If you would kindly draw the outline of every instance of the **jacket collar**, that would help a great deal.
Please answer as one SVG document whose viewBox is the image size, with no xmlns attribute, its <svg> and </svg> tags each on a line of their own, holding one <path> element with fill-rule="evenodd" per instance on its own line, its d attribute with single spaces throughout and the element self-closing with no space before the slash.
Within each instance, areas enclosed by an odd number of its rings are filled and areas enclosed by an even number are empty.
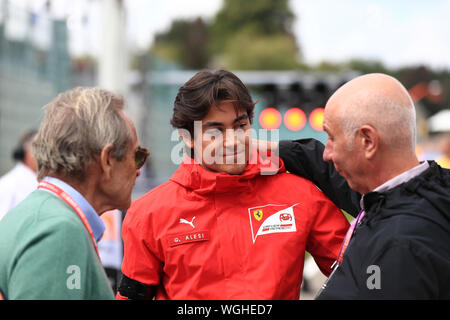
<svg viewBox="0 0 450 320">
<path fill-rule="evenodd" d="M 384 183 L 373 190 L 373 191 L 366 194 L 362 195 L 360 202 L 361 209 L 366 209 L 367 207 L 365 204 L 365 198 L 369 197 L 373 199 L 373 194 L 379 194 L 385 192 L 398 186 L 418 176 L 430 167 L 429 162 L 425 161 L 421 163 L 413 168 L 404 172 L 389 180 Z M 369 201 L 371 200 L 366 200 Z"/>
<path fill-rule="evenodd" d="M 433 161 L 427 161 L 429 165 L 429 168 L 411 179 L 388 190 L 378 191 L 380 192 L 374 191 L 364 194 L 361 200 L 361 202 L 366 213 L 367 218 L 376 215 L 380 207 L 384 204 L 386 200 L 390 200 L 396 198 L 401 197 L 401 193 L 405 192 L 412 193 L 416 193 L 416 190 L 420 187 L 426 185 L 428 189 L 432 189 L 432 186 L 428 186 L 430 179 L 434 181 L 433 183 L 440 184 L 441 175 L 440 171 L 442 168 Z"/>
<path fill-rule="evenodd" d="M 429 168 L 429 164 L 427 161 L 423 161 L 423 162 L 409 170 L 406 171 L 387 181 L 381 185 L 379 186 L 374 190 L 372 191 L 379 192 L 383 192 L 393 188 L 412 179 L 417 176 L 418 176 Z"/>
<path fill-rule="evenodd" d="M 237 192 L 251 189 L 253 180 L 258 176 L 267 174 L 268 164 L 270 162 L 265 162 L 256 150 L 252 150 L 249 163 L 241 174 L 237 175 L 233 175 L 223 172 L 212 172 L 202 167 L 190 158 L 186 157 L 178 169 L 175 171 L 170 180 L 177 183 L 199 195 L 206 195 L 212 193 L 218 193 Z M 270 159 L 272 174 L 280 173 L 285 171 L 284 165 L 281 159 L 272 154 L 267 154 Z"/>
</svg>

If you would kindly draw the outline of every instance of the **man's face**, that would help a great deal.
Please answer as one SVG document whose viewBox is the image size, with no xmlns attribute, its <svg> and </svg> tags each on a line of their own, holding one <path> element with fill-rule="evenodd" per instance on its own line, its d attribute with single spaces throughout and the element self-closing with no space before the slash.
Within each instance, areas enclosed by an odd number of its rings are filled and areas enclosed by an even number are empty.
<svg viewBox="0 0 450 320">
<path fill-rule="evenodd" d="M 339 174 L 346 179 L 351 188 L 361 193 L 365 193 L 369 190 L 366 190 L 364 180 L 364 158 L 362 157 L 362 153 L 354 135 L 346 137 L 342 128 L 341 121 L 339 121 L 336 115 L 336 108 L 327 105 L 325 109 L 323 127 L 328 136 L 323 156 L 324 161 L 332 161 Z"/>
<path fill-rule="evenodd" d="M 132 140 L 129 144 L 125 155 L 123 159 L 115 163 L 116 167 L 113 171 L 112 180 L 110 184 L 110 195 L 111 201 L 115 204 L 115 208 L 123 210 L 127 209 L 131 203 L 131 198 L 132 190 L 134 186 L 136 178 L 140 175 L 140 170 L 137 168 L 135 160 L 135 153 L 139 145 L 139 144 L 135 127 L 131 120 L 124 114 L 122 114 L 132 130 L 133 134 Z"/>
<path fill-rule="evenodd" d="M 251 127 L 247 112 L 243 109 L 236 110 L 232 103 L 224 103 L 217 106 L 211 106 L 209 113 L 201 120 L 201 135 L 198 122 L 196 131 L 194 135 L 194 146 L 197 162 L 206 169 L 216 172 L 225 172 L 234 175 L 242 173 L 247 165 L 249 157 L 249 135 Z"/>
</svg>

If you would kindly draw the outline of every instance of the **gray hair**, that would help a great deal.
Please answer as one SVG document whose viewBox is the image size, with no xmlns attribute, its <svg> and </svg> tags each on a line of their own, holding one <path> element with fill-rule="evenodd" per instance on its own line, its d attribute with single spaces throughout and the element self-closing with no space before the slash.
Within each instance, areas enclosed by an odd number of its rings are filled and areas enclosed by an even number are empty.
<svg viewBox="0 0 450 320">
<path fill-rule="evenodd" d="M 120 161 L 124 157 L 132 137 L 131 129 L 119 112 L 124 109 L 124 101 L 122 97 L 100 88 L 88 88 L 78 87 L 60 94 L 45 107 L 45 115 L 37 134 L 32 145 L 33 153 L 38 165 L 38 180 L 49 174 L 54 173 L 83 181 L 85 177 L 85 170 L 91 161 L 100 154 L 105 145 L 112 144 L 114 148 L 113 156 Z"/>
<path fill-rule="evenodd" d="M 398 101 L 394 101 L 388 97 L 374 93 L 372 97 L 355 97 L 352 100 L 354 107 L 340 115 L 340 119 L 342 128 L 347 141 L 354 141 L 351 139 L 362 125 L 370 125 L 377 129 L 384 144 L 395 149 L 402 150 L 406 148 L 410 150 L 414 150 L 416 141 L 416 115 L 414 105 L 410 97 L 408 105 L 399 105 Z"/>
</svg>

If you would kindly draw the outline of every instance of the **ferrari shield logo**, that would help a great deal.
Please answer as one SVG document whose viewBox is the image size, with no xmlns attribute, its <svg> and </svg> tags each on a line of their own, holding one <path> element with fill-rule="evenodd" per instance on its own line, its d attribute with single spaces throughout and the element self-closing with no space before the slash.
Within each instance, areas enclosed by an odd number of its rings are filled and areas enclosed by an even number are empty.
<svg viewBox="0 0 450 320">
<path fill-rule="evenodd" d="M 253 213 L 254 216 L 257 221 L 261 221 L 261 220 L 263 216 L 263 211 L 260 209 L 256 210 L 254 210 Z"/>
<path fill-rule="evenodd" d="M 287 204 L 271 204 L 248 208 L 248 212 L 253 243 L 257 240 L 258 237 L 267 235 L 268 234 L 276 234 L 293 232 L 297 232 L 294 209 L 299 203 L 291 205 Z"/>
</svg>

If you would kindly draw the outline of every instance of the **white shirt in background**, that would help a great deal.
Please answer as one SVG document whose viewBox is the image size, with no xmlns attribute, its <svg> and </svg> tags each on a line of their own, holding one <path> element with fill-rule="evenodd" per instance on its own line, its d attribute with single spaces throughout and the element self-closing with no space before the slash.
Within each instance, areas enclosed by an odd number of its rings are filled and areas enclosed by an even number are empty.
<svg viewBox="0 0 450 320">
<path fill-rule="evenodd" d="M 38 184 L 36 173 L 26 166 L 20 161 L 13 169 L 0 178 L 0 221 L 7 212 L 27 197 L 32 191 L 36 190 Z"/>
</svg>

